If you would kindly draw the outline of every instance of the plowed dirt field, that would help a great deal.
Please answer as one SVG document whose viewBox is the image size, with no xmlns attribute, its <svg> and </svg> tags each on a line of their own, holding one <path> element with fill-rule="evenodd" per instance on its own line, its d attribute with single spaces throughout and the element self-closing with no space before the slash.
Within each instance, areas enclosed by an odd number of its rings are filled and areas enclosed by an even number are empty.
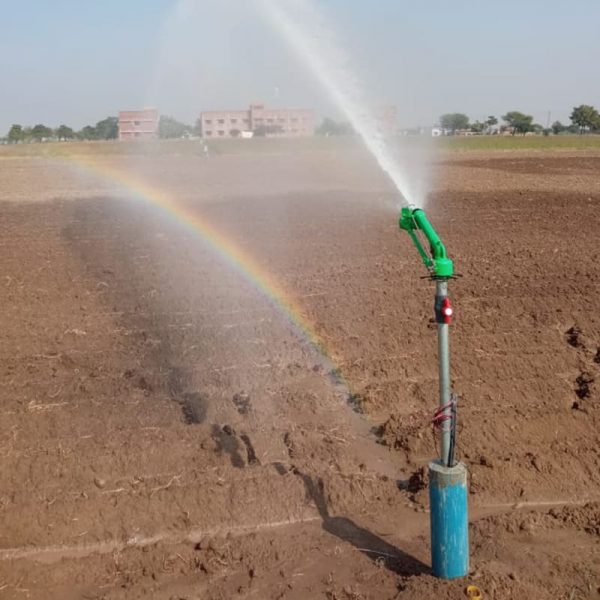
<svg viewBox="0 0 600 600">
<path fill-rule="evenodd" d="M 3 149 L 0 162 L 0 598 L 317 599 L 463 598 L 467 582 L 479 586 L 485 599 L 574 600 L 600 598 L 600 153 L 449 153 L 437 159 L 428 211 L 463 276 L 450 283 L 456 314 L 451 333 L 453 385 L 460 398 L 459 456 L 469 466 L 472 572 L 465 581 L 441 582 L 430 576 L 426 464 L 437 453 L 429 421 L 437 402 L 436 332 L 432 319 L 433 290 L 406 235 L 398 230 L 393 193 L 369 158 L 356 149 L 250 154 L 90 154 L 83 159 L 21 156 Z M 294 317 L 313 328 L 330 358 L 314 347 L 273 297 L 266 295 L 247 265 L 258 266 L 294 304 Z M 156 205 L 158 193 L 204 224 L 202 232 Z M 225 238 L 249 262 L 241 269 L 222 253 Z M 147 190 L 141 196 L 122 184 L 133 178 Z M 216 249 L 207 238 L 208 225 L 221 236 Z"/>
</svg>

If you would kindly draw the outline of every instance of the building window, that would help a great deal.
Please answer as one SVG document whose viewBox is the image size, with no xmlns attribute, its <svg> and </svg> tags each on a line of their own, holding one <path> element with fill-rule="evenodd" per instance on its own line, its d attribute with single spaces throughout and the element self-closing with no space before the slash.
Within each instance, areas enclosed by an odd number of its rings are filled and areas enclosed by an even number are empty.
<svg viewBox="0 0 600 600">
<path fill-rule="evenodd" d="M 274 119 L 272 118 L 268 118 L 267 121 L 267 123 L 271 124 L 274 123 Z"/>
<path fill-rule="evenodd" d="M 139 121 L 134 121 L 134 125 L 137 126 L 138 126 L 142 123 Z"/>
<path fill-rule="evenodd" d="M 223 130 L 219 130 L 218 133 L 219 136 L 223 136 L 225 135 L 225 131 Z"/>
<path fill-rule="evenodd" d="M 298 121 L 298 119 L 296 118 L 292 118 L 291 121 L 293 123 L 297 123 Z"/>
<path fill-rule="evenodd" d="M 212 121 L 211 119 L 207 119 L 203 122 L 207 125 L 212 125 Z"/>
<path fill-rule="evenodd" d="M 218 119 L 218 124 L 224 124 L 225 122 L 225 120 L 223 119 Z"/>
<path fill-rule="evenodd" d="M 206 137 L 211 137 L 213 133 L 213 132 L 209 130 L 210 131 L 206 131 L 205 134 Z"/>
<path fill-rule="evenodd" d="M 232 118 L 231 120 L 231 124 L 237 124 L 237 120 L 236 118 Z"/>
</svg>

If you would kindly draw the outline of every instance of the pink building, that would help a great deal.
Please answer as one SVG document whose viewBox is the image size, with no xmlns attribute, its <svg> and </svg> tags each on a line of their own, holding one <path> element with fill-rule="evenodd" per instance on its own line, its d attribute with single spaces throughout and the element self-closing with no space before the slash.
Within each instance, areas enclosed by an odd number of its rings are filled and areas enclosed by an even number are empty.
<svg viewBox="0 0 600 600">
<path fill-rule="evenodd" d="M 200 118 L 202 138 L 226 138 L 237 137 L 243 132 L 251 131 L 259 135 L 264 135 L 286 137 L 300 137 L 314 135 L 315 119 L 314 111 L 310 109 L 291 109 L 287 108 L 277 109 L 266 108 L 264 104 L 253 104 L 246 110 L 220 111 L 209 111 L 201 113 Z"/>
<path fill-rule="evenodd" d="M 158 109 L 150 108 L 140 110 L 122 111 L 119 112 L 119 140 L 142 140 L 155 139 L 158 135 L 159 116 Z"/>
</svg>

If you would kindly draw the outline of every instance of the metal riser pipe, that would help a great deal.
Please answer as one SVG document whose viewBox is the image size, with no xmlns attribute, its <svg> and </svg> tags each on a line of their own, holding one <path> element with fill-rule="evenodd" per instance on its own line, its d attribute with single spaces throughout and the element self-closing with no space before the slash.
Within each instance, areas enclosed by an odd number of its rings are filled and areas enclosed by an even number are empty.
<svg viewBox="0 0 600 600">
<path fill-rule="evenodd" d="M 449 324 L 437 323 L 438 337 L 439 386 L 439 407 L 446 406 L 450 403 L 451 393 L 450 370 L 449 335 Z M 440 430 L 440 459 L 445 466 L 449 466 L 449 456 L 451 431 L 450 420 L 446 420 L 442 422 Z M 448 295 L 448 285 L 446 280 L 438 280 L 436 283 L 436 304 L 443 301 Z M 446 407 L 445 414 L 450 415 L 451 409 Z"/>
</svg>

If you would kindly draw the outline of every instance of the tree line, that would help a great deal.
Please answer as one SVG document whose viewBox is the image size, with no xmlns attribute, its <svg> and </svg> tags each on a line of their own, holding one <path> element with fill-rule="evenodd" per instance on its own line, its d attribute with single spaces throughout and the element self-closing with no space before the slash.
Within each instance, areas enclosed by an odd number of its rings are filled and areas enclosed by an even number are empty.
<svg viewBox="0 0 600 600">
<path fill-rule="evenodd" d="M 459 132 L 471 132 L 477 134 L 511 133 L 512 135 L 532 133 L 548 135 L 552 133 L 556 135 L 567 134 L 600 133 L 600 114 L 596 108 L 590 105 L 582 105 L 574 107 L 570 116 L 571 122 L 568 126 L 556 120 L 548 129 L 534 122 L 533 116 L 517 111 L 509 111 L 499 119 L 493 115 L 488 116 L 486 120 L 471 123 L 469 117 L 462 113 L 448 113 L 441 116 L 439 120 L 439 126 L 446 134 L 453 135 Z M 355 133 L 349 122 L 336 121 L 330 118 L 325 118 L 315 131 L 319 135 L 347 135 Z"/>
<path fill-rule="evenodd" d="M 56 128 L 52 128 L 42 124 L 37 124 L 32 127 L 19 124 L 13 124 L 8 133 L 6 139 L 9 143 L 19 143 L 40 142 L 52 140 L 62 141 L 79 140 L 103 140 L 116 139 L 118 136 L 118 119 L 115 117 L 108 117 L 98 122 L 94 126 L 88 125 L 77 131 L 67 125 L 63 124 Z"/>
<path fill-rule="evenodd" d="M 72 127 L 62 124 L 54 129 L 43 124 L 37 124 L 33 126 L 24 126 L 20 124 L 12 124 L 5 139 L 9 143 L 29 143 L 49 141 L 69 141 L 78 140 L 83 141 L 110 140 L 118 138 L 118 117 L 109 116 L 93 125 L 87 125 L 76 131 Z M 198 126 L 193 127 L 180 122 L 171 117 L 163 115 L 159 118 L 158 137 L 165 139 L 180 138 L 198 134 Z"/>
<path fill-rule="evenodd" d="M 573 108 L 570 118 L 572 124 L 566 125 L 557 120 L 547 129 L 534 122 L 533 116 L 517 111 L 510 111 L 501 117 L 502 125 L 495 116 L 491 115 L 484 121 L 476 121 L 472 123 L 467 115 L 462 113 L 448 113 L 441 116 L 439 120 L 440 127 L 451 135 L 462 130 L 480 134 L 502 133 L 508 132 L 514 135 L 532 132 L 540 134 L 557 134 L 569 133 L 573 134 L 600 133 L 600 112 L 592 105 L 581 105 Z M 116 139 L 118 135 L 118 117 L 109 116 L 93 125 L 88 125 L 77 131 L 63 123 L 58 128 L 51 128 L 43 124 L 37 124 L 33 127 L 16 124 L 12 125 L 5 139 L 9 143 L 25 143 L 49 141 L 63 141 L 80 140 L 87 141 Z M 201 135 L 199 122 L 194 126 L 187 125 L 169 116 L 160 115 L 157 136 L 162 139 L 174 139 Z M 317 135 L 348 135 L 354 133 L 351 124 L 344 122 L 338 122 L 326 117 L 316 130 Z M 271 132 L 256 131 L 255 135 L 264 135 Z"/>
<path fill-rule="evenodd" d="M 530 132 L 548 135 L 552 133 L 557 135 L 564 133 L 578 134 L 593 133 L 600 133 L 600 114 L 596 108 L 590 105 L 581 105 L 573 108 L 570 116 L 571 124 L 567 126 L 556 120 L 550 127 L 546 128 L 534 122 L 533 116 L 525 114 L 519 111 L 510 111 L 501 117 L 504 123 L 499 125 L 498 119 L 492 115 L 482 122 L 478 120 L 471 124 L 468 115 L 461 113 L 450 113 L 440 116 L 440 127 L 450 134 L 454 134 L 458 131 L 469 131 L 475 133 L 499 133 L 508 132 L 513 135 L 520 134 L 524 135 Z"/>
</svg>

